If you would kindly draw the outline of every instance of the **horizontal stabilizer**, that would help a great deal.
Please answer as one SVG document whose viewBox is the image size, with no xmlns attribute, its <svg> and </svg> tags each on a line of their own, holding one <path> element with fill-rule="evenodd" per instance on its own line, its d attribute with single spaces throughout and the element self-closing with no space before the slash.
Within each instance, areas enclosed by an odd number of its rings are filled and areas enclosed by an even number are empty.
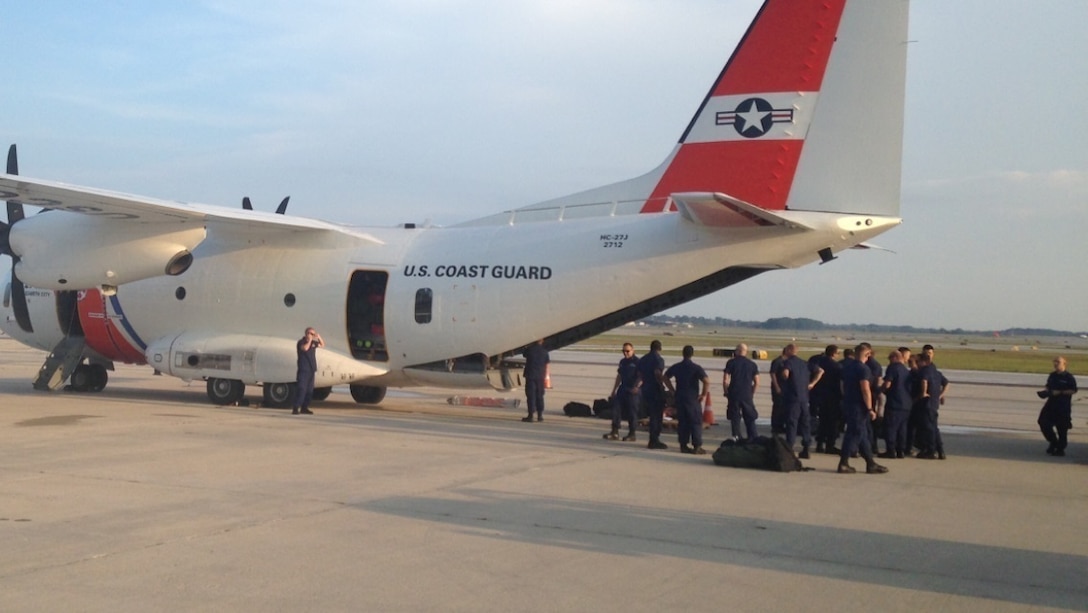
<svg viewBox="0 0 1088 613">
<path fill-rule="evenodd" d="M 711 227 L 738 228 L 768 226 L 779 226 L 801 230 L 812 230 L 809 227 L 723 193 L 679 193 L 670 195 L 683 217 L 691 222 Z"/>
<path fill-rule="evenodd" d="M 856 245 L 852 247 L 852 249 L 865 250 L 875 250 L 884 251 L 890 253 L 896 253 L 894 250 L 883 247 L 868 242 L 864 242 Z"/>
</svg>

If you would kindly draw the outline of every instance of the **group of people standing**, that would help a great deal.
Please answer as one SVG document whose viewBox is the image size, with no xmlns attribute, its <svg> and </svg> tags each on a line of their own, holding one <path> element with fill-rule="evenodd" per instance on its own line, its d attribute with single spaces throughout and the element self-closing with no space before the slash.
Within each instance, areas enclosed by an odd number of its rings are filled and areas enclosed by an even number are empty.
<svg viewBox="0 0 1088 613">
<path fill-rule="evenodd" d="M 938 423 L 938 412 L 950 384 L 933 363 L 933 347 L 927 344 L 916 358 L 906 346 L 890 353 L 887 373 L 873 354 L 872 346 L 865 342 L 845 351 L 840 361 L 838 345 L 828 345 L 823 353 L 805 360 L 798 356 L 798 347 L 790 342 L 771 363 L 769 370 L 772 401 L 771 423 L 773 435 L 782 435 L 791 449 L 801 437 L 800 458 L 808 460 L 814 431 L 813 416 L 817 417 L 815 453 L 839 454 L 838 473 L 853 473 L 857 470 L 849 464 L 851 458 L 862 456 L 869 474 L 885 473 L 888 469 L 876 462 L 875 457 L 902 458 L 911 455 L 915 445 L 920 449 L 917 458 L 945 459 Z M 759 386 L 759 367 L 748 355 L 748 347 L 741 343 L 724 367 L 722 383 L 732 435 L 735 440 L 754 440 L 758 434 L 756 426 L 758 415 L 754 402 L 754 395 Z M 877 432 L 884 433 L 885 451 L 878 454 Z M 841 432 L 843 436 L 841 449 L 835 446 Z"/>
<path fill-rule="evenodd" d="M 866 463 L 866 473 L 877 474 L 888 472 L 875 458 L 898 459 L 914 456 L 920 459 L 946 459 L 939 423 L 939 412 L 950 384 L 934 362 L 935 347 L 927 343 L 917 355 L 905 346 L 889 352 L 886 370 L 876 358 L 871 345 L 864 342 L 842 351 L 834 343 L 807 360 L 799 358 L 796 344 L 788 344 L 769 366 L 772 403 L 771 420 L 772 434 L 783 436 L 791 449 L 801 437 L 800 459 L 810 459 L 812 438 L 816 439 L 815 453 L 839 454 L 838 473 L 856 473 L 849 460 L 860 456 Z M 649 417 L 649 449 L 668 449 L 661 437 L 667 390 L 673 394 L 681 453 L 707 454 L 702 445 L 702 410 L 710 395 L 708 373 L 692 359 L 695 351 L 691 345 L 684 346 L 681 360 L 666 369 L 660 341 L 653 340 L 648 353 L 638 358 L 631 343 L 625 343 L 610 397 L 613 405 L 611 430 L 602 438 L 619 441 L 622 421 L 628 421 L 628 430 L 622 441 L 635 442 L 640 406 Z M 759 366 L 748 356 L 748 347 L 741 342 L 725 365 L 722 382 L 733 440 L 754 440 L 758 435 L 754 395 L 760 384 Z M 1058 357 L 1040 397 L 1048 399 L 1037 421 L 1049 445 L 1047 454 L 1062 456 L 1067 444 L 1067 433 L 1071 425 L 1071 399 L 1078 389 L 1064 357 Z M 526 350 L 526 388 L 530 413 L 523 421 L 541 420 L 543 379 L 548 357 L 540 343 Z M 885 441 L 883 452 L 878 453 L 878 434 Z M 842 433 L 841 448 L 835 446 Z"/>
<path fill-rule="evenodd" d="M 641 357 L 636 356 L 632 343 L 624 343 L 615 381 L 610 396 L 612 407 L 612 428 L 603 438 L 607 440 L 619 440 L 622 421 L 628 421 L 628 430 L 622 441 L 636 442 L 640 406 L 646 409 L 649 426 L 649 450 L 668 450 L 668 445 L 661 440 L 667 391 L 673 394 L 681 453 L 703 455 L 707 453 L 702 444 L 702 409 L 704 401 L 709 397 L 709 378 L 705 370 L 693 361 L 694 349 L 690 344 L 682 349 L 682 360 L 666 369 L 660 340 L 653 340 L 649 352 Z M 524 352 L 526 362 L 524 373 L 529 414 L 521 421 L 541 421 L 543 409 L 543 379 L 550 359 L 541 342 L 530 345 Z"/>
<path fill-rule="evenodd" d="M 938 422 L 938 412 L 950 384 L 933 362 L 934 347 L 926 345 L 917 357 L 907 347 L 890 352 L 887 373 L 873 354 L 872 346 L 866 342 L 844 351 L 841 361 L 838 345 L 828 345 L 823 352 L 803 361 L 797 354 L 797 346 L 791 342 L 771 363 L 769 368 L 772 402 L 771 424 L 773 433 L 783 435 L 791 449 L 801 437 L 800 459 L 809 459 L 814 429 L 816 442 L 815 453 L 838 454 L 840 458 L 839 473 L 855 473 L 848 460 L 859 455 L 865 460 L 867 474 L 887 473 L 887 468 L 877 463 L 874 458 L 903 458 L 911 455 L 915 446 L 920 449 L 917 457 L 925 459 L 945 458 Z M 722 382 L 729 402 L 728 414 L 734 438 L 752 437 L 756 415 L 751 395 L 758 384 L 758 368 L 747 356 L 747 346 L 740 344 L 725 369 Z M 877 454 L 878 433 L 883 433 L 885 452 Z M 835 446 L 841 432 L 843 436 L 841 449 Z M 819 424 L 812 427 L 813 416 Z"/>
<path fill-rule="evenodd" d="M 653 340 L 648 353 L 641 357 L 635 356 L 633 344 L 625 343 L 622 348 L 624 358 L 620 360 L 611 396 L 613 406 L 611 430 L 602 437 L 608 440 L 619 440 L 619 430 L 623 420 L 628 421 L 628 432 L 623 441 L 636 442 L 639 407 L 645 407 L 648 416 L 649 436 L 648 449 L 661 450 L 669 448 L 661 439 L 667 390 L 673 394 L 678 425 L 677 429 L 681 453 L 703 455 L 707 453 L 702 445 L 702 409 L 704 400 L 709 396 L 709 378 L 704 369 L 693 361 L 694 349 L 690 344 L 682 349 L 682 360 L 665 369 L 661 341 Z"/>
</svg>

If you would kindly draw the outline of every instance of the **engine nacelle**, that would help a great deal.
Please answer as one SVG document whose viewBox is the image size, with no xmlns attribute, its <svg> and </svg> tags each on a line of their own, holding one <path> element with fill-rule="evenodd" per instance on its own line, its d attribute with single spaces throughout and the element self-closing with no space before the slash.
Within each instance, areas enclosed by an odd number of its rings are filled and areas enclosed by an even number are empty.
<svg viewBox="0 0 1088 613">
<path fill-rule="evenodd" d="M 58 211 L 46 211 L 19 221 L 12 225 L 9 238 L 12 251 L 21 258 L 15 268 L 17 276 L 25 283 L 40 288 L 59 290 L 104 288 L 108 291 L 122 284 L 163 275 L 179 275 L 192 263 L 191 251 L 205 239 L 206 233 L 204 226 L 193 222 L 119 223 L 116 219 Z"/>
<path fill-rule="evenodd" d="M 296 340 L 263 336 L 232 334 L 184 333 L 178 336 L 160 339 L 148 345 L 145 355 L 149 364 L 159 371 L 186 380 L 205 378 L 234 379 L 249 384 L 274 382 L 278 383 L 295 381 L 297 365 Z M 316 387 L 324 387 L 361 381 L 384 374 L 386 370 L 320 347 L 317 351 L 318 372 L 315 377 Z"/>
</svg>

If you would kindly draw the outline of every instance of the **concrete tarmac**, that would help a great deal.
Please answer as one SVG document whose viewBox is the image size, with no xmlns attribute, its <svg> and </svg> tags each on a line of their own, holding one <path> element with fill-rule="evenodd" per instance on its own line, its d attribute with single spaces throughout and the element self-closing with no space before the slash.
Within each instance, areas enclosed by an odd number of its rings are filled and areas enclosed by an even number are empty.
<svg viewBox="0 0 1088 613">
<path fill-rule="evenodd" d="M 339 388 L 309 416 L 293 416 L 286 410 L 210 406 L 202 383 L 155 376 L 145 367 L 119 366 L 105 391 L 95 394 L 33 392 L 29 383 L 44 355 L 0 338 L 0 611 L 298 611 L 666 611 L 683 609 L 746 611 L 967 611 L 1088 610 L 1088 443 L 1083 402 L 1076 402 L 1068 457 L 1050 458 L 1034 423 L 1040 404 L 1031 387 L 956 382 L 941 415 L 948 461 L 886 460 L 888 475 L 836 475 L 837 456 L 812 456 L 810 472 L 786 474 L 716 467 L 707 456 L 681 455 L 671 434 L 667 451 L 648 451 L 644 432 L 636 444 L 604 441 L 606 421 L 563 417 L 562 404 L 607 396 L 618 357 L 553 352 L 552 384 L 543 423 L 521 423 L 522 409 L 450 406 L 445 399 L 455 393 L 492 397 L 500 394 L 424 388 L 391 393 L 379 407 L 361 407 Z M 715 410 L 725 413 L 719 383 L 724 360 L 704 360 L 715 390 Z M 705 430 L 706 447 L 711 451 L 729 434 L 727 425 Z M 761 393 L 756 406 L 767 415 L 770 403 Z"/>
</svg>

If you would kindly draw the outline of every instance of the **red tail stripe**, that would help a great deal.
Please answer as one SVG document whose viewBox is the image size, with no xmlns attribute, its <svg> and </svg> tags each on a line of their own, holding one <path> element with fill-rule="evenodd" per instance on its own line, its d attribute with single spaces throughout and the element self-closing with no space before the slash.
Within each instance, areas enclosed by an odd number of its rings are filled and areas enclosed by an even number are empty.
<svg viewBox="0 0 1088 613">
<path fill-rule="evenodd" d="M 677 192 L 724 192 L 736 198 L 772 210 L 784 209 L 803 145 L 803 141 L 740 141 L 685 144 L 679 151 L 657 185 L 644 211 L 651 209 L 649 203 Z"/>
<path fill-rule="evenodd" d="M 768 2 L 742 41 L 712 93 L 713 96 L 763 92 L 816 91 L 820 89 L 828 60 L 845 4 L 845 0 Z"/>
</svg>

